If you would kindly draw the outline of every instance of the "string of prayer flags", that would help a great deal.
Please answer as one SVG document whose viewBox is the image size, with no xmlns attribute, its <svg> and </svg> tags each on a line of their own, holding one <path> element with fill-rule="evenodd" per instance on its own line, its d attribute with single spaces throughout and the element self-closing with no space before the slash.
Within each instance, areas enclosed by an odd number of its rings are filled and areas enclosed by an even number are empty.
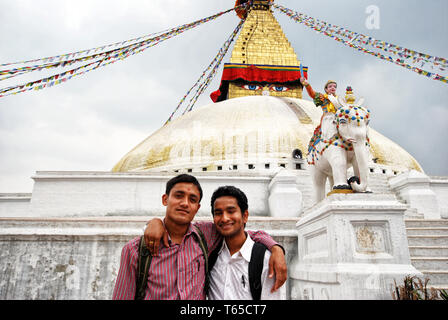
<svg viewBox="0 0 448 320">
<path fill-rule="evenodd" d="M 24 66 L 8 69 L 0 70 L 0 81 L 31 72 L 44 70 L 61 67 L 67 67 L 77 63 L 90 62 L 70 70 L 37 80 L 21 84 L 0 89 L 0 98 L 3 97 L 20 93 L 31 90 L 38 90 L 65 82 L 75 77 L 105 66 L 133 55 L 142 52 L 148 48 L 156 45 L 163 41 L 171 38 L 205 23 L 214 20 L 219 17 L 238 8 L 239 7 L 235 7 L 208 17 L 164 31 L 145 36 L 100 47 L 61 55 L 38 59 L 9 63 L 0 64 L 1 67 L 19 64 L 34 63 L 38 62 L 41 63 L 30 66 Z M 104 51 L 104 50 L 114 46 L 121 46 L 112 50 Z M 87 54 L 93 51 L 95 53 L 80 58 L 79 55 Z M 71 75 L 66 77 L 67 73 Z"/>
<path fill-rule="evenodd" d="M 432 69 L 438 69 L 445 72 L 448 67 L 448 60 L 444 58 L 434 56 L 399 46 L 358 33 L 349 30 L 308 16 L 294 11 L 277 4 L 273 4 L 273 7 L 297 22 L 301 23 L 315 31 L 331 38 L 343 44 L 359 51 L 398 65 L 434 80 L 448 83 L 448 78 L 436 73 L 421 69 L 425 64 L 429 65 Z M 368 45 L 376 49 L 384 51 L 389 54 L 384 54 L 368 49 L 361 45 Z M 415 66 L 415 64 L 420 64 L 420 67 Z"/>
<path fill-rule="evenodd" d="M 168 119 L 165 123 L 165 125 L 171 121 L 173 117 L 190 93 L 194 88 L 198 87 L 182 114 L 183 115 L 187 112 L 192 111 L 194 105 L 199 97 L 205 90 L 209 85 L 213 79 L 219 67 L 231 44 L 242 27 L 245 21 L 243 18 L 239 23 L 227 40 L 225 42 L 212 61 L 209 65 L 203 72 L 199 78 L 196 82 L 187 92 L 180 101 L 179 103 Z M 206 77 L 207 71 L 209 73 Z"/>
</svg>

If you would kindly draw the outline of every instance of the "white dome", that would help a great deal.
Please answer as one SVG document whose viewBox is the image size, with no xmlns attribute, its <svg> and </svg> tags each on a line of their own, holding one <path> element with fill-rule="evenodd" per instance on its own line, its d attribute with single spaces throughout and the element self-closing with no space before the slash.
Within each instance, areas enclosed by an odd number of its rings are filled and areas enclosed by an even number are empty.
<svg viewBox="0 0 448 320">
<path fill-rule="evenodd" d="M 250 165 L 254 168 L 262 166 L 273 169 L 277 166 L 288 162 L 294 149 L 300 149 L 306 156 L 308 143 L 315 128 L 319 123 L 322 112 L 311 101 L 300 99 L 265 96 L 252 96 L 231 99 L 201 107 L 182 116 L 162 127 L 138 145 L 121 159 L 112 170 L 116 172 L 139 171 L 168 171 L 179 172 L 192 171 L 239 170 L 241 165 Z M 399 146 L 370 128 L 370 139 L 373 157 L 377 159 L 377 163 L 386 165 L 399 172 L 411 169 L 422 171 L 415 159 Z"/>
</svg>

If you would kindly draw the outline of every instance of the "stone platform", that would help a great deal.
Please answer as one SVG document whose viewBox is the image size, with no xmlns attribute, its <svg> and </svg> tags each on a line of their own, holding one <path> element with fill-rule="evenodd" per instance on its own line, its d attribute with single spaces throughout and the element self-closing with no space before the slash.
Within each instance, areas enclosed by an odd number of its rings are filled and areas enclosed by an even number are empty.
<svg viewBox="0 0 448 320">
<path fill-rule="evenodd" d="M 430 287 L 448 288 L 447 249 L 448 180 L 444 177 L 426 178 L 421 175 L 409 174 L 392 176 L 375 171 L 368 176 L 373 195 L 350 195 L 350 202 L 332 196 L 314 207 L 311 202 L 312 191 L 308 170 L 291 170 L 224 173 L 194 172 L 204 189 L 204 199 L 209 199 L 216 186 L 229 184 L 238 186 L 248 194 L 250 218 L 246 228 L 265 230 L 286 249 L 289 278 L 286 284 L 287 299 L 389 299 L 390 279 L 385 274 L 402 275 L 405 269 L 413 272 L 416 268 L 431 279 Z M 127 241 L 142 234 L 142 228 L 151 217 L 165 215 L 161 200 L 166 181 L 174 174 L 168 173 L 52 172 L 36 172 L 33 192 L 29 194 L 0 194 L 0 299 L 110 299 L 118 270 L 121 249 Z M 209 200 L 204 200 L 195 220 L 211 220 Z M 419 202 L 437 201 L 437 206 L 420 206 Z M 351 288 L 341 289 L 344 283 L 352 283 Z M 343 296 L 334 295 L 344 289 Z M 378 287 L 383 288 L 383 293 L 378 293 Z"/>
<path fill-rule="evenodd" d="M 404 218 L 406 206 L 396 200 L 393 195 L 357 194 L 332 194 L 313 207 L 305 211 L 297 224 L 298 238 L 298 253 L 291 266 L 291 299 L 363 299 L 390 299 L 394 286 L 394 279 L 398 284 L 407 275 L 422 276 L 420 272 L 411 265 Z"/>
</svg>

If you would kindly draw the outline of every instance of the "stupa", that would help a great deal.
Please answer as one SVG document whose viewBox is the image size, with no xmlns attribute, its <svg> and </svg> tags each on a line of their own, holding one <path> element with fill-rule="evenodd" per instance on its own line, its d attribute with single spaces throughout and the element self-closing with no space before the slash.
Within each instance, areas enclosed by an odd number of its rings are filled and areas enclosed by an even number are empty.
<svg viewBox="0 0 448 320">
<path fill-rule="evenodd" d="M 399 145 L 372 129 L 369 134 L 372 158 L 369 167 L 373 194 L 356 194 L 350 202 L 342 195 L 331 195 L 315 206 L 310 200 L 312 188 L 308 165 L 305 159 L 308 143 L 322 116 L 321 109 L 302 97 L 301 76 L 307 77 L 309 70 L 299 59 L 272 13 L 270 1 L 253 0 L 248 10 L 238 10 L 238 15 L 246 21 L 234 46 L 229 63 L 225 63 L 219 87 L 211 94 L 212 102 L 167 123 L 131 150 L 108 172 L 38 171 L 34 176 L 33 194 L 0 194 L 0 299 L 110 299 L 118 271 L 121 249 L 128 240 L 142 234 L 142 228 L 151 216 L 163 216 L 165 212 L 161 200 L 166 181 L 179 173 L 190 172 L 198 178 L 204 191 L 204 200 L 195 220 L 211 220 L 208 199 L 218 186 L 230 184 L 240 187 L 248 195 L 250 216 L 247 229 L 264 229 L 285 247 L 289 278 L 286 283 L 286 299 L 391 299 L 390 288 L 386 288 L 385 276 L 414 270 L 410 263 L 431 279 L 431 286 L 448 289 L 448 271 L 443 265 L 446 261 L 446 235 L 434 234 L 448 228 L 448 180 L 444 177 L 428 177 L 414 158 Z M 372 119 L 377 115 L 372 105 Z M 237 0 L 237 5 L 248 1 Z"/>
<path fill-rule="evenodd" d="M 301 76 L 308 77 L 308 68 L 302 64 L 272 12 L 271 1 L 254 1 L 252 7 L 246 12 L 239 13 L 246 20 L 232 51 L 230 62 L 224 65 L 220 87 L 210 95 L 214 103 L 198 108 L 160 128 L 126 154 L 113 168 L 112 172 L 146 172 L 150 171 L 185 172 L 246 170 L 275 170 L 279 167 L 286 167 L 293 151 L 297 149 L 304 155 L 313 132 L 320 120 L 322 112 L 311 101 L 302 99 L 302 86 L 299 80 Z M 372 167 L 395 174 L 411 170 L 423 171 L 418 162 L 402 147 L 371 128 L 370 139 L 372 154 Z"/>
</svg>

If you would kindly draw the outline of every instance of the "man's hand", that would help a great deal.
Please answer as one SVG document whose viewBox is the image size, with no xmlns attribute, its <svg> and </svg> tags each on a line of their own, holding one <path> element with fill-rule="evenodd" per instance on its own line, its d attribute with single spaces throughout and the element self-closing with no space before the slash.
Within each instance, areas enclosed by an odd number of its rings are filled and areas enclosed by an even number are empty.
<svg viewBox="0 0 448 320">
<path fill-rule="evenodd" d="M 161 219 L 155 218 L 148 222 L 146 228 L 144 232 L 144 237 L 146 246 L 153 256 L 157 256 L 160 242 L 163 237 L 163 242 L 166 247 L 169 247 L 168 238 L 168 234 Z"/>
<path fill-rule="evenodd" d="M 308 81 L 303 77 L 300 78 L 300 82 L 301 82 L 303 86 L 307 86 L 308 85 Z"/>
<path fill-rule="evenodd" d="M 276 245 L 271 248 L 271 256 L 269 262 L 269 272 L 268 277 L 271 278 L 275 275 L 275 281 L 274 285 L 271 290 L 271 292 L 275 292 L 277 290 L 283 285 L 287 278 L 287 267 L 284 252 L 281 247 Z"/>
</svg>

